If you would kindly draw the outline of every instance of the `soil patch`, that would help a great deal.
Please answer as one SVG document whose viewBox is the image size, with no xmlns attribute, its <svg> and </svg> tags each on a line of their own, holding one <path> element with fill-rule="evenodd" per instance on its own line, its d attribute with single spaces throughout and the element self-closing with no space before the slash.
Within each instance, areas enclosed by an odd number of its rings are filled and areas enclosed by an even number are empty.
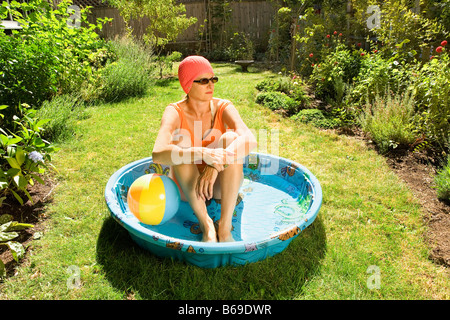
<svg viewBox="0 0 450 320">
<path fill-rule="evenodd" d="M 424 153 L 408 152 L 404 155 L 398 156 L 392 156 L 387 159 L 388 164 L 401 179 L 406 182 L 422 206 L 425 221 L 428 227 L 428 231 L 426 235 L 426 239 L 431 249 L 429 258 L 435 262 L 446 266 L 450 266 L 450 205 L 447 203 L 438 199 L 434 181 L 434 177 L 437 172 L 437 168 Z"/>
<path fill-rule="evenodd" d="M 31 224 L 35 226 L 22 231 L 18 231 L 19 237 L 12 240 L 22 243 L 25 249 L 25 257 L 18 263 L 23 263 L 26 261 L 27 253 L 31 248 L 33 239 L 38 239 L 44 231 L 44 221 L 48 218 L 44 208 L 51 200 L 52 193 L 56 185 L 55 181 L 48 176 L 44 177 L 45 184 L 36 183 L 34 186 L 27 188 L 34 202 L 28 200 L 24 205 L 20 205 L 16 199 L 11 196 L 6 199 L 0 209 L 0 214 L 9 214 L 13 216 L 13 220 L 18 222 Z M 14 275 L 15 269 L 18 264 L 13 258 L 9 249 L 5 246 L 0 246 L 0 258 L 5 264 L 7 277 Z"/>
</svg>

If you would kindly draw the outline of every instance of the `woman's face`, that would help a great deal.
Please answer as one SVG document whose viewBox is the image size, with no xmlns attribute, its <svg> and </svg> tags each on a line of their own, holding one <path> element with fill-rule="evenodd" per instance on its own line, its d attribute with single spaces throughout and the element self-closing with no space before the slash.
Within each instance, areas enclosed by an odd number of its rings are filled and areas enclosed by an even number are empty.
<svg viewBox="0 0 450 320">
<path fill-rule="evenodd" d="M 211 100 L 213 98 L 214 90 L 214 83 L 211 81 L 209 81 L 208 84 L 203 85 L 203 84 L 195 82 L 193 82 L 191 89 L 188 94 L 190 98 L 198 100 L 207 101 Z M 200 75 L 194 80 L 199 80 L 203 78 L 211 79 L 214 75 L 213 73 L 205 73 Z"/>
</svg>

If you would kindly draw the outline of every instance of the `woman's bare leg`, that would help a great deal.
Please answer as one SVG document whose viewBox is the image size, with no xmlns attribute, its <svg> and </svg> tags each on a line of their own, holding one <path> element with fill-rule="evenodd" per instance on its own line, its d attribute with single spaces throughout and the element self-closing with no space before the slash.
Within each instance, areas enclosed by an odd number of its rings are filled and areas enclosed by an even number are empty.
<svg viewBox="0 0 450 320">
<path fill-rule="evenodd" d="M 214 193 L 213 197 L 216 199 L 221 199 L 221 216 L 218 222 L 218 228 L 217 235 L 220 242 L 234 241 L 231 234 L 232 228 L 232 216 L 235 209 L 239 189 L 243 181 L 243 164 L 235 163 L 230 165 L 221 172 L 218 175 L 219 185 L 215 184 Z M 225 148 L 229 146 L 238 136 L 236 133 L 228 132 L 223 134 L 219 140 L 218 147 Z"/>
<path fill-rule="evenodd" d="M 181 164 L 179 165 L 171 166 L 169 177 L 174 176 L 181 188 L 181 200 L 187 201 L 190 205 L 199 222 L 200 229 L 203 232 L 202 241 L 211 242 L 217 242 L 217 236 L 215 230 L 213 221 L 209 216 L 207 211 L 205 202 L 197 197 L 195 190 L 195 185 L 200 174 L 196 165 L 197 164 Z M 177 145 L 182 148 L 186 148 L 190 147 L 190 139 L 182 139 Z"/>
<path fill-rule="evenodd" d="M 195 190 L 195 184 L 199 176 L 198 170 L 196 164 L 182 164 L 180 165 L 172 166 L 173 172 L 184 194 L 199 222 L 200 227 L 203 233 L 202 241 L 210 242 L 214 242 L 217 240 L 213 220 L 209 217 L 205 203 L 202 199 L 198 199 Z"/>
</svg>

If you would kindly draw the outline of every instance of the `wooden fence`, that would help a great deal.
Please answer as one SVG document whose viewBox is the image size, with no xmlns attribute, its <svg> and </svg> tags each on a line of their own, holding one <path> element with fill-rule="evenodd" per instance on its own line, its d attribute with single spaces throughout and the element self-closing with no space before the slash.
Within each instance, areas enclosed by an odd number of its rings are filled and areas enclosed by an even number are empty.
<svg viewBox="0 0 450 320">
<path fill-rule="evenodd" d="M 273 23 L 273 18 L 276 11 L 275 4 L 271 1 L 258 0 L 242 1 L 229 1 L 228 13 L 226 19 L 217 15 L 218 3 L 207 0 L 183 0 L 187 17 L 197 17 L 197 22 L 180 35 L 175 42 L 168 45 L 169 48 L 178 48 L 183 47 L 197 50 L 201 48 L 207 51 L 211 48 L 213 41 L 219 41 L 220 36 L 214 34 L 217 30 L 217 25 L 220 24 L 222 30 L 225 29 L 232 32 L 244 32 L 256 46 L 266 47 L 269 39 L 269 33 Z M 98 18 L 109 17 L 114 19 L 112 23 L 105 25 L 100 35 L 108 40 L 125 33 L 126 29 L 126 24 L 117 9 L 106 6 L 97 6 L 91 9 L 92 13 L 88 19 L 92 22 Z M 141 38 L 149 24 L 149 18 L 144 18 L 141 20 L 133 20 L 129 22 L 129 26 L 133 29 L 133 33 L 137 38 Z"/>
</svg>

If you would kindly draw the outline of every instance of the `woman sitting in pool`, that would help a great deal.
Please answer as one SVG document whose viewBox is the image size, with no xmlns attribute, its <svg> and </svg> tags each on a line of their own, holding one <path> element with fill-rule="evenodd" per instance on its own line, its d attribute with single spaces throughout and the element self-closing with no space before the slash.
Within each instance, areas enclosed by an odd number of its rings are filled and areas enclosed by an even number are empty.
<svg viewBox="0 0 450 320">
<path fill-rule="evenodd" d="M 152 153 L 153 162 L 171 166 L 170 177 L 178 184 L 182 201 L 188 201 L 196 216 L 203 234 L 202 240 L 207 242 L 224 241 L 233 241 L 231 220 L 235 207 L 239 189 L 243 181 L 243 165 L 244 159 L 257 145 L 255 137 L 242 120 L 237 110 L 230 101 L 213 97 L 215 84 L 218 80 L 208 60 L 200 56 L 189 56 L 180 63 L 178 71 L 179 80 L 182 88 L 187 95 L 183 100 L 167 106 L 162 117 L 161 124 Z M 214 223 L 207 213 L 205 201 L 212 198 L 221 200 L 221 217 L 217 223 L 218 229 L 214 228 Z"/>
</svg>

